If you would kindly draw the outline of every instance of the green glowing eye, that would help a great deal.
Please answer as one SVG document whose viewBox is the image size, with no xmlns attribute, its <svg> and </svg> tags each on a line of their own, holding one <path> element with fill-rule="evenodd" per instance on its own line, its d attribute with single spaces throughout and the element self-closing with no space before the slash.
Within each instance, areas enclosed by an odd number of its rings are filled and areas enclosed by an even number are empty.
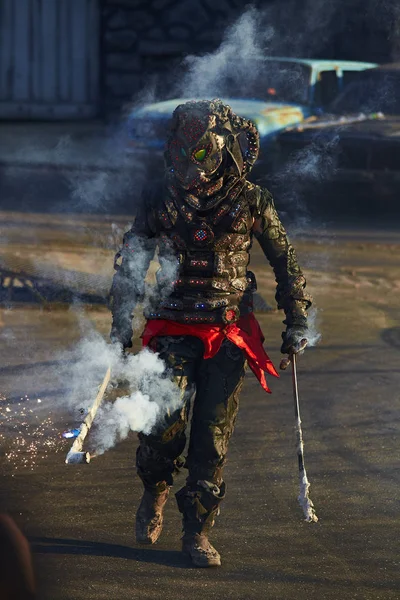
<svg viewBox="0 0 400 600">
<path fill-rule="evenodd" d="M 194 154 L 194 158 L 198 161 L 203 161 L 206 155 L 206 149 L 204 148 L 199 150 Z"/>
<path fill-rule="evenodd" d="M 182 147 L 181 146 L 180 151 L 182 156 L 186 158 L 187 156 L 187 154 L 184 148 Z"/>
</svg>

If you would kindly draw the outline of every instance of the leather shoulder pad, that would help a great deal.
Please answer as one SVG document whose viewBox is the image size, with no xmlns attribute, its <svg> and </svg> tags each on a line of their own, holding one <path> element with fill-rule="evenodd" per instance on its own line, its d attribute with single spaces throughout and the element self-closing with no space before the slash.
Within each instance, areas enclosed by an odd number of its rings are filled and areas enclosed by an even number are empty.
<svg viewBox="0 0 400 600">
<path fill-rule="evenodd" d="M 259 194 L 257 200 L 257 204 L 255 210 L 256 216 L 262 216 L 269 209 L 274 207 L 274 203 L 272 195 L 267 188 L 264 188 L 257 186 L 259 190 Z"/>
<path fill-rule="evenodd" d="M 244 188 L 243 193 L 253 214 L 257 209 L 260 199 L 261 190 L 260 186 L 259 186 L 248 181 L 247 180 Z"/>
</svg>

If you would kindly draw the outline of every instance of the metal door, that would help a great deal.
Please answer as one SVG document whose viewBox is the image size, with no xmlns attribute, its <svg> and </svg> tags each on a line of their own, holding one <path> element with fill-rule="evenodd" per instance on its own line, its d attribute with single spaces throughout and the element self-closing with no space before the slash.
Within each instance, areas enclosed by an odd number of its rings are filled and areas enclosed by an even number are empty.
<svg viewBox="0 0 400 600">
<path fill-rule="evenodd" d="M 0 0 L 0 118 L 33 119 L 49 119 L 88 118 L 96 115 L 98 95 L 99 35 L 99 13 L 98 0 Z"/>
</svg>

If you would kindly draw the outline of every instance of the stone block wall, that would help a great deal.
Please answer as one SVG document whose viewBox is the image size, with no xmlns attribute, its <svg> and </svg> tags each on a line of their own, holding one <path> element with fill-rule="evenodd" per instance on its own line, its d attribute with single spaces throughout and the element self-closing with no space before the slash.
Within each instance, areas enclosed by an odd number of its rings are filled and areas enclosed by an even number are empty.
<svg viewBox="0 0 400 600">
<path fill-rule="evenodd" d="M 114 114 L 149 82 L 152 75 L 156 75 L 157 94 L 162 95 L 168 78 L 167 73 L 182 59 L 184 55 L 212 51 L 220 43 L 223 32 L 228 24 L 235 20 L 246 5 L 242 0 L 101 0 L 101 51 L 102 57 L 101 82 L 103 113 L 107 115 Z"/>
</svg>

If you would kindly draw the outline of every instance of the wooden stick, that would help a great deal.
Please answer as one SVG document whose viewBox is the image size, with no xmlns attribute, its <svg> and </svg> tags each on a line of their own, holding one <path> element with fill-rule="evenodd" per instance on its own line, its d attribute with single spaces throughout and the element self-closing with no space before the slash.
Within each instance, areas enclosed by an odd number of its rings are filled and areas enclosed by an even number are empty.
<svg viewBox="0 0 400 600">
<path fill-rule="evenodd" d="M 93 404 L 90 408 L 85 418 L 80 427 L 80 431 L 73 443 L 66 457 L 66 464 L 77 462 L 89 462 L 90 458 L 86 452 L 85 455 L 81 460 L 74 460 L 73 456 L 76 455 L 82 456 L 82 455 L 83 443 L 90 429 L 98 409 L 102 401 L 111 376 L 111 370 L 109 366 L 104 378 L 99 388 L 97 395 Z"/>
</svg>

